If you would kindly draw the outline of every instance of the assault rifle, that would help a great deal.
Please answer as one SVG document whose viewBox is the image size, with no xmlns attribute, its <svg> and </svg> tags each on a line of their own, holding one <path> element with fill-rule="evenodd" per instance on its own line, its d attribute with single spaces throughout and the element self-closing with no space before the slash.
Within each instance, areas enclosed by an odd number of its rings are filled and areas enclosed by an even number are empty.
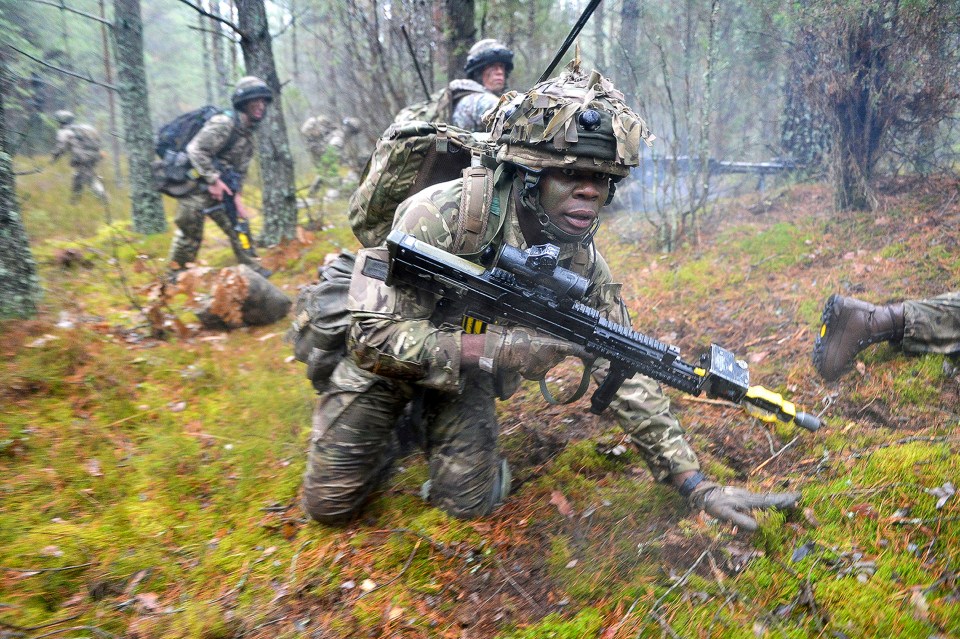
<svg viewBox="0 0 960 639">
<path fill-rule="evenodd" d="M 488 323 L 518 324 L 582 346 L 587 352 L 610 362 L 609 372 L 591 398 L 591 412 L 599 414 L 607 407 L 623 382 L 638 373 L 694 396 L 701 394 L 742 405 L 750 414 L 768 422 L 792 423 L 814 432 L 820 427 L 820 420 L 812 414 L 797 411 L 792 403 L 764 387 L 749 385 L 749 368 L 731 352 L 714 343 L 695 365 L 680 358 L 679 349 L 604 318 L 599 311 L 582 303 L 590 284 L 588 280 L 558 265 L 559 248 L 551 245 L 539 245 L 523 251 L 505 244 L 498 255 L 484 255 L 489 268 L 467 261 L 394 229 L 386 239 L 390 257 L 385 280 L 387 284 L 404 283 L 464 304 L 469 316 Z"/>
<path fill-rule="evenodd" d="M 237 235 L 242 248 L 250 257 L 258 257 L 251 240 L 251 232 L 248 220 L 238 215 L 235 198 L 242 184 L 240 173 L 232 169 L 221 170 L 220 177 L 234 195 L 225 195 L 220 203 L 202 210 L 202 215 L 208 215 L 213 212 L 223 210 Z"/>
</svg>

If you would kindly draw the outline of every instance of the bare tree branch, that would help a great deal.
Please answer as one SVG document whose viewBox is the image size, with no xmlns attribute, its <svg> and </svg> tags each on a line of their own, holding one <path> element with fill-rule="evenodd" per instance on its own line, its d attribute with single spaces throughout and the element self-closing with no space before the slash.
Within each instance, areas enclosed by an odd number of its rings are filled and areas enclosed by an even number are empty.
<svg viewBox="0 0 960 639">
<path fill-rule="evenodd" d="M 118 88 L 114 85 L 98 81 L 91 77 L 82 75 L 62 68 L 45 61 L 17 48 L 11 44 L 7 43 L 3 43 L 9 48 L 34 61 L 44 66 L 69 76 L 77 78 L 112 91 L 118 91 Z"/>
<path fill-rule="evenodd" d="M 47 0 L 27 0 L 35 3 L 50 6 L 76 14 L 98 22 L 111 28 L 114 26 L 111 22 L 100 17 L 83 11 L 72 8 L 61 2 L 60 3 Z"/>
<path fill-rule="evenodd" d="M 240 28 L 232 22 L 218 15 L 213 14 L 194 4 L 189 0 L 180 0 L 178 1 L 188 6 L 207 18 L 221 23 L 228 27 L 242 37 L 243 34 Z"/>
</svg>

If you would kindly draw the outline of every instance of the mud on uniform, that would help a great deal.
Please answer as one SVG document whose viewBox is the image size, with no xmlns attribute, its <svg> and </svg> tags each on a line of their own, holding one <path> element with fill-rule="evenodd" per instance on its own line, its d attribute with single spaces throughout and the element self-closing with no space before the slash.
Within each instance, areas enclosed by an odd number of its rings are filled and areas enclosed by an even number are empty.
<svg viewBox="0 0 960 639">
<path fill-rule="evenodd" d="M 78 199 L 84 187 L 89 187 L 97 197 L 104 199 L 106 195 L 104 186 L 96 171 L 97 164 L 102 160 L 100 135 L 95 128 L 86 124 L 71 124 L 60 127 L 56 135 L 56 145 L 53 155 L 54 161 L 65 152 L 70 152 L 70 164 L 74 171 L 72 179 L 72 201 Z"/>
<path fill-rule="evenodd" d="M 509 491 L 506 467 L 496 451 L 498 428 L 494 407 L 495 392 L 492 375 L 478 370 L 460 371 L 462 308 L 410 286 L 388 287 L 380 280 L 363 275 L 364 260 L 371 255 L 386 260 L 385 247 L 360 251 L 349 296 L 353 322 L 348 345 L 355 357 L 342 360 L 331 377 L 329 391 L 321 395 L 315 408 L 303 497 L 305 510 L 317 521 L 336 522 L 357 511 L 382 477 L 391 460 L 395 421 L 418 387 L 423 390 L 425 450 L 429 459 L 430 501 L 458 518 L 488 515 Z M 620 424 L 639 448 L 657 481 L 700 467 L 656 381 L 638 376 L 626 381 L 610 405 Z M 393 227 L 452 253 L 461 195 L 462 179 L 428 188 L 400 204 Z M 593 282 L 587 303 L 618 323 L 630 323 L 620 300 L 620 284 L 614 283 L 606 263 L 595 250 L 581 272 Z M 511 185 L 500 200 L 507 202 L 502 231 L 492 240 L 495 247 L 505 242 L 526 249 L 517 218 Z M 570 260 L 578 250 L 575 243 L 561 246 L 561 262 Z M 603 377 L 604 369 L 595 371 L 595 377 Z"/>
<path fill-rule="evenodd" d="M 911 353 L 934 353 L 953 354 L 960 353 L 960 292 L 951 292 L 923 300 L 909 300 L 904 302 L 904 336 L 902 342 L 902 350 Z"/>
<path fill-rule="evenodd" d="M 245 177 L 254 152 L 253 129 L 244 125 L 239 117 L 228 112 L 213 116 L 187 145 L 186 150 L 192 165 L 200 175 L 198 192 L 179 199 L 175 219 L 176 229 L 168 260 L 174 268 L 174 262 L 181 267 L 195 261 L 202 242 L 205 216 L 202 211 L 219 204 L 208 192 L 207 187 L 215 183 L 221 174 L 214 164 L 214 160 L 225 169 L 231 168 L 239 173 L 242 181 Z M 208 214 L 227 236 L 239 263 L 258 268 L 260 264 L 245 251 L 224 209 L 219 209 Z"/>
</svg>

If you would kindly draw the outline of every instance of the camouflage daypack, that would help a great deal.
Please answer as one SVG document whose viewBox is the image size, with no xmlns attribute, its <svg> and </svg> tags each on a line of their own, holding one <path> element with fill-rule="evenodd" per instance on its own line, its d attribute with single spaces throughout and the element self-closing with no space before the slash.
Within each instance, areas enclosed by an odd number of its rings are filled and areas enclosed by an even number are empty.
<svg viewBox="0 0 960 639">
<path fill-rule="evenodd" d="M 71 124 L 69 129 L 73 137 L 71 147 L 72 161 L 84 164 L 94 162 L 100 159 L 101 142 L 99 134 L 92 126 L 84 124 Z"/>
<path fill-rule="evenodd" d="M 297 360 L 307 364 L 306 375 L 318 392 L 323 392 L 335 367 L 346 354 L 346 336 L 350 321 L 350 314 L 346 309 L 351 277 L 356 257 L 346 250 L 330 263 L 318 269 L 319 281 L 304 287 L 299 291 L 296 302 L 294 320 L 284 339 L 294 345 L 294 355 Z"/>
<path fill-rule="evenodd" d="M 451 122 L 454 108 L 461 98 L 474 93 L 483 93 L 487 91 L 483 86 L 473 80 L 463 79 L 457 79 L 450 82 L 448 86 L 431 94 L 429 99 L 414 103 L 404 108 L 396 114 L 393 124 L 402 124 L 414 121 L 427 122 Z"/>
<path fill-rule="evenodd" d="M 380 139 L 358 187 L 350 201 L 349 217 L 354 233 L 365 247 L 380 245 L 390 230 L 397 205 L 411 195 L 428 186 L 460 177 L 464 178 L 458 228 L 454 230 L 454 243 L 459 253 L 475 252 L 488 232 L 486 223 L 493 198 L 493 170 L 479 163 L 480 156 L 488 147 L 485 142 L 466 131 L 438 123 L 411 122 L 406 124 L 392 125 Z M 296 359 L 307 364 L 306 374 L 318 392 L 323 392 L 335 367 L 346 354 L 346 336 L 350 322 L 347 299 L 355 256 L 345 251 L 331 263 L 319 269 L 319 281 L 301 289 L 296 301 L 295 318 L 285 340 L 293 344 Z"/>
<path fill-rule="evenodd" d="M 492 154 L 492 149 L 484 134 L 476 134 L 442 123 L 413 121 L 391 125 L 379 139 L 358 186 L 350 198 L 348 216 L 353 232 L 365 248 L 381 244 L 391 228 L 397 206 L 410 196 L 429 186 L 461 177 L 470 166 L 474 157 L 478 158 L 485 153 Z M 483 191 L 492 190 L 492 178 L 483 183 Z M 487 202 L 490 198 L 476 198 Z"/>
</svg>

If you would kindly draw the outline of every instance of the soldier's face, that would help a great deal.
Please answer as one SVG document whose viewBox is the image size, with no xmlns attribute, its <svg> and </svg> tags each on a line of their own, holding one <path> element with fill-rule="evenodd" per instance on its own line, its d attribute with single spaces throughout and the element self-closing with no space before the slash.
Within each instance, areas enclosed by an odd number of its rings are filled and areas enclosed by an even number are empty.
<svg viewBox="0 0 960 639">
<path fill-rule="evenodd" d="M 600 211 L 608 196 L 610 181 L 609 175 L 604 173 L 570 169 L 551 168 L 544 171 L 539 182 L 539 193 L 540 203 L 551 222 L 563 231 L 572 235 L 580 235 L 588 231 L 598 217 Z"/>
<path fill-rule="evenodd" d="M 506 66 L 502 63 L 493 63 L 483 69 L 481 76 L 481 84 L 488 90 L 495 93 L 499 93 L 503 91 L 506 83 Z"/>
<path fill-rule="evenodd" d="M 251 121 L 255 123 L 261 121 L 265 115 L 268 102 L 263 98 L 254 98 L 243 105 L 243 110 Z"/>
</svg>

